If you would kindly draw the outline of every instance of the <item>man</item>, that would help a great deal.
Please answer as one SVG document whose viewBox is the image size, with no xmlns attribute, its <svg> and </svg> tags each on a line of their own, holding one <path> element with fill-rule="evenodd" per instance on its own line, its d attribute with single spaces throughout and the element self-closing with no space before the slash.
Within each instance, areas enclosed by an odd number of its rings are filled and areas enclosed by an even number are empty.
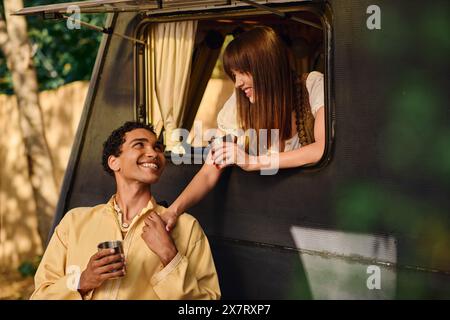
<svg viewBox="0 0 450 320">
<path fill-rule="evenodd" d="M 35 290 L 30 299 L 220 299 L 220 290 L 216 272 L 208 241 L 199 224 L 193 217 L 187 214 L 181 216 L 176 228 L 169 234 L 160 216 L 165 211 L 164 207 L 157 205 L 150 188 L 159 180 L 165 166 L 165 159 L 162 146 L 158 141 L 152 127 L 136 122 L 126 122 L 123 126 L 114 131 L 104 144 L 103 157 L 103 166 L 106 171 L 115 177 L 117 192 L 107 203 L 88 208 L 75 208 L 67 213 L 55 230 L 35 276 Z M 112 240 L 122 240 L 124 254 L 115 253 L 110 249 L 103 249 L 97 252 L 97 244 Z"/>
</svg>

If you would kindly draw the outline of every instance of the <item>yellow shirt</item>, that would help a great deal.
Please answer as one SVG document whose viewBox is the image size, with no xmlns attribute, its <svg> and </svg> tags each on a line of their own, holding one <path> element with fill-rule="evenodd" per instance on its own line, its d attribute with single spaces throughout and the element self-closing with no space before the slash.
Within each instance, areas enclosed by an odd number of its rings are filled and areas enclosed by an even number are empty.
<svg viewBox="0 0 450 320">
<path fill-rule="evenodd" d="M 126 263 L 127 274 L 123 277 L 109 280 L 83 298 L 92 299 L 220 299 L 220 289 L 214 263 L 207 238 L 197 220 L 190 215 L 184 214 L 179 217 L 176 227 L 172 230 L 171 234 L 179 254 L 164 268 L 158 256 L 149 249 L 141 236 L 144 219 L 149 212 L 154 211 L 160 214 L 166 209 L 156 204 L 153 197 L 148 204 L 133 220 L 124 238 L 119 225 L 119 221 L 113 206 L 113 197 L 108 203 L 88 208 L 76 208 L 69 211 L 56 228 L 43 257 L 35 276 L 35 290 L 30 299 L 83 299 L 77 289 L 80 273 L 85 270 L 91 256 L 95 254 L 99 243 L 112 240 L 122 240 Z"/>
</svg>

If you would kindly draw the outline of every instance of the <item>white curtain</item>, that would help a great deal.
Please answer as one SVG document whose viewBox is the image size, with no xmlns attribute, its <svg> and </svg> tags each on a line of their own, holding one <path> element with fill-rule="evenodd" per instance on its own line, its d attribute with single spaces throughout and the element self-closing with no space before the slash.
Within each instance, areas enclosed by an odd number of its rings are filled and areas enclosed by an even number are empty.
<svg viewBox="0 0 450 320">
<path fill-rule="evenodd" d="M 150 44 L 148 53 L 149 69 L 147 74 L 149 86 L 150 119 L 159 135 L 164 125 L 165 131 L 165 142 L 168 150 L 172 150 L 179 142 L 172 139 L 172 133 L 175 129 L 180 127 L 184 112 L 187 93 L 189 86 L 189 81 L 193 51 L 197 26 L 197 21 L 184 21 L 182 22 L 161 23 L 152 25 L 148 43 Z"/>
</svg>

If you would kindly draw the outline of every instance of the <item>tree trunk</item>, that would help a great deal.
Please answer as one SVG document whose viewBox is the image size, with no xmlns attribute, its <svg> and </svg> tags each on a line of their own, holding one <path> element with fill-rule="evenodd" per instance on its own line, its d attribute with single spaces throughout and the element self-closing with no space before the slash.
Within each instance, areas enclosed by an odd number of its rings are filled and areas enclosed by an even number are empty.
<svg viewBox="0 0 450 320">
<path fill-rule="evenodd" d="M 46 245 L 49 234 L 58 196 L 58 191 L 54 174 L 53 164 L 45 134 L 42 110 L 39 103 L 39 97 L 37 77 L 31 54 L 31 47 L 28 39 L 26 18 L 19 16 L 9 15 L 23 7 L 23 0 L 4 0 L 6 22 L 0 17 L 0 46 L 6 57 L 8 68 L 12 75 L 14 91 L 18 103 L 20 122 L 20 127 L 24 140 L 31 184 L 36 205 L 37 213 L 39 234 L 42 241 L 42 246 Z"/>
</svg>

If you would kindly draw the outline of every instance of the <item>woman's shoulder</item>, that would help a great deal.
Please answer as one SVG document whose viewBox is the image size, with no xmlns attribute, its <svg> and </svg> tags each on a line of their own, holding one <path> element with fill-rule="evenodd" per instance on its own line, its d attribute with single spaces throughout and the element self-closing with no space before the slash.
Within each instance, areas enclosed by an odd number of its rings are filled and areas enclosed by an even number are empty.
<svg viewBox="0 0 450 320">
<path fill-rule="evenodd" d="M 306 85 L 307 87 L 311 87 L 318 82 L 323 82 L 324 76 L 321 72 L 315 71 L 311 71 L 308 75 L 306 81 Z"/>
<path fill-rule="evenodd" d="M 219 112 L 219 114 L 222 113 L 234 112 L 235 114 L 236 106 L 236 92 L 235 94 L 234 90 L 232 94 L 224 104 L 222 108 Z"/>
<path fill-rule="evenodd" d="M 325 105 L 324 102 L 325 101 L 324 96 L 324 75 L 317 71 L 313 71 L 308 74 L 306 81 L 306 87 L 308 91 L 309 95 L 309 100 L 311 108 L 312 114 L 315 116 L 319 108 Z"/>
<path fill-rule="evenodd" d="M 218 128 L 228 134 L 231 131 L 238 130 L 237 123 L 237 115 L 236 100 L 236 96 L 234 92 L 226 102 L 222 108 L 219 112 L 217 116 L 217 120 Z"/>
<path fill-rule="evenodd" d="M 313 95 L 323 95 L 324 89 L 324 76 L 321 72 L 315 71 L 311 71 L 308 75 L 306 81 L 306 87 L 308 91 L 310 96 Z"/>
</svg>

